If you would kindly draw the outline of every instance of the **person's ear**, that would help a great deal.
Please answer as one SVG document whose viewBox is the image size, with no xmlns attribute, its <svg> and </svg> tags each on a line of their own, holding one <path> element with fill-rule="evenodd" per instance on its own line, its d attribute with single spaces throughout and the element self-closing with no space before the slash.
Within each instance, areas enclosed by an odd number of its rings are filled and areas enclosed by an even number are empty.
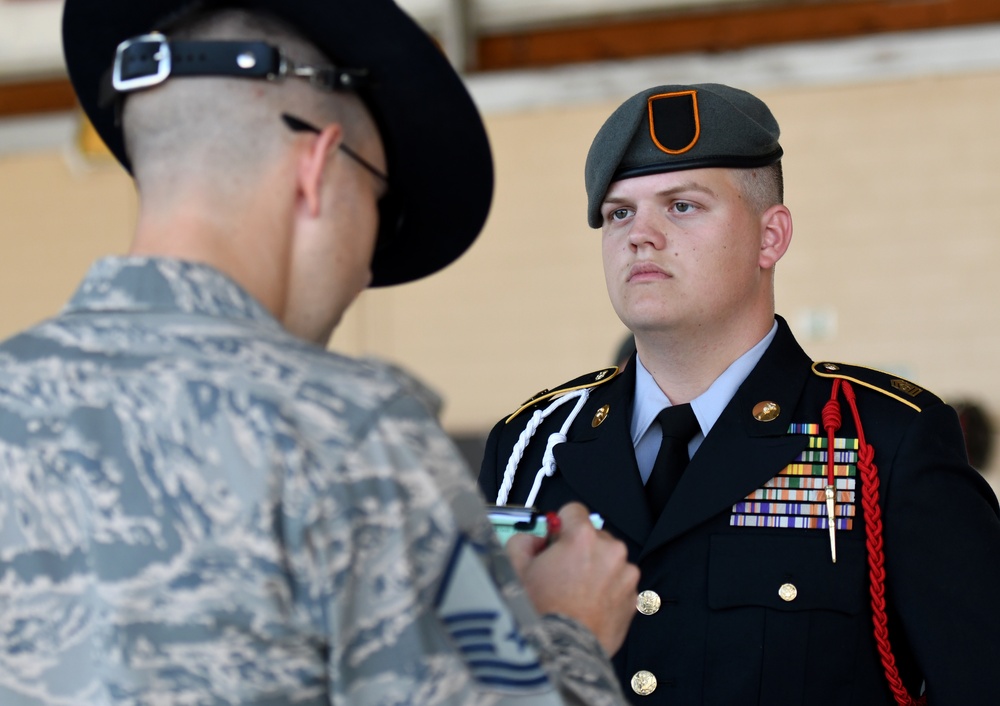
<svg viewBox="0 0 1000 706">
<path fill-rule="evenodd" d="M 791 213 L 783 204 L 776 204 L 767 209 L 761 217 L 762 238 L 759 259 L 759 266 L 763 269 L 771 269 L 785 253 L 790 245 L 793 229 Z"/>
<path fill-rule="evenodd" d="M 298 166 L 299 187 L 303 195 L 308 214 L 314 218 L 319 215 L 323 183 L 326 176 L 326 167 L 328 159 L 331 155 L 336 153 L 342 138 L 342 128 L 337 122 L 328 125 L 316 135 L 307 148 L 300 155 Z"/>
</svg>

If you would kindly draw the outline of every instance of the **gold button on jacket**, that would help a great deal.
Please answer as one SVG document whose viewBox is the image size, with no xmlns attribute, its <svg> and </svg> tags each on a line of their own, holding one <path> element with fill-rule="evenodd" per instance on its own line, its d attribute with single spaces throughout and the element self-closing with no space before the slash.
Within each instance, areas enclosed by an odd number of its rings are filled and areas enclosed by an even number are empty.
<svg viewBox="0 0 1000 706">
<path fill-rule="evenodd" d="M 650 671 L 642 670 L 633 675 L 631 682 L 632 689 L 637 695 L 646 696 L 651 694 L 657 689 L 657 679 Z"/>
<path fill-rule="evenodd" d="M 783 601 L 790 602 L 795 600 L 797 596 L 797 589 L 795 585 L 790 583 L 785 583 L 780 587 L 778 592 L 779 596 Z"/>
<path fill-rule="evenodd" d="M 636 603 L 637 609 L 642 615 L 651 616 L 658 612 L 662 604 L 660 596 L 654 591 L 648 590 L 642 592 L 638 595 Z"/>
</svg>

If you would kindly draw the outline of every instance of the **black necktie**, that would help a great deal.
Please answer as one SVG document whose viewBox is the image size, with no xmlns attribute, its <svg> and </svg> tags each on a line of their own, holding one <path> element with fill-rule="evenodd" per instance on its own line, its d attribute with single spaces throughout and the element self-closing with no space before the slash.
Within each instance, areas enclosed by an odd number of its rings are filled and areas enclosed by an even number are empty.
<svg viewBox="0 0 1000 706">
<path fill-rule="evenodd" d="M 664 435 L 660 448 L 645 486 L 648 503 L 654 519 L 658 518 L 681 477 L 689 461 L 688 450 L 688 443 L 700 429 L 692 408 L 688 403 L 665 408 L 656 416 Z"/>
</svg>

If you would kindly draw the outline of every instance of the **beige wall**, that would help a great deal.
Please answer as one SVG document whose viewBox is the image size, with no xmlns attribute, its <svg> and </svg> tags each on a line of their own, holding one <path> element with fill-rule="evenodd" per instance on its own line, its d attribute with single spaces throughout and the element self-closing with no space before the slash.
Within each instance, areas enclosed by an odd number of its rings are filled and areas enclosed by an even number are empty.
<svg viewBox="0 0 1000 706">
<path fill-rule="evenodd" d="M 812 355 L 896 370 L 950 399 L 974 395 L 1000 419 L 1000 192 L 1000 71 L 946 78 L 926 78 L 866 85 L 757 91 L 771 106 L 782 126 L 788 203 L 796 220 L 793 247 L 778 269 L 778 310 L 788 318 Z M 597 235 L 585 224 L 582 168 L 588 143 L 615 103 L 487 116 L 497 162 L 497 200 L 484 234 L 465 257 L 435 278 L 398 288 L 365 293 L 333 339 L 335 349 L 388 357 L 409 367 L 446 397 L 445 426 L 459 432 L 481 430 L 536 391 L 608 364 L 624 331 L 606 300 Z M 124 248 L 135 209 L 131 186 L 114 166 L 80 170 L 56 152 L 0 158 L 0 210 L 3 234 L 0 268 L 0 334 L 7 334 L 56 310 L 93 257 Z M 812 341 L 803 322 L 809 313 L 835 317 L 836 327 Z M 448 218 L 447 194 L 439 205 L 442 219 Z"/>
<path fill-rule="evenodd" d="M 84 164 L 78 156 L 56 151 L 0 156 L 0 336 L 5 336 L 56 312 L 73 291 L 92 259 L 98 256 L 122 251 L 126 246 L 135 215 L 135 197 L 130 181 L 117 166 Z"/>
</svg>

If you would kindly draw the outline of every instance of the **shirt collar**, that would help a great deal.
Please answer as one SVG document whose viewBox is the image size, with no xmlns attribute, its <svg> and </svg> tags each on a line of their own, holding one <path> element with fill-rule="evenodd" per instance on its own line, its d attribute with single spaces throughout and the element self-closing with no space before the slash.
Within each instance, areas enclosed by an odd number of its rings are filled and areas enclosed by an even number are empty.
<svg viewBox="0 0 1000 706">
<path fill-rule="evenodd" d="M 705 392 L 690 402 L 701 429 L 702 438 L 707 435 L 740 386 L 757 364 L 776 335 L 778 326 L 776 321 L 763 339 L 733 362 L 711 385 Z M 636 355 L 636 384 L 631 429 L 632 443 L 636 444 L 654 422 L 657 415 L 663 408 L 672 404 Z"/>
<path fill-rule="evenodd" d="M 83 312 L 170 312 L 236 319 L 252 320 L 270 327 L 281 328 L 280 323 L 255 299 L 239 285 L 218 270 L 206 264 L 162 258 L 130 257 L 112 257 L 99 260 L 92 265 L 85 278 L 63 311 L 68 314 Z"/>
</svg>

